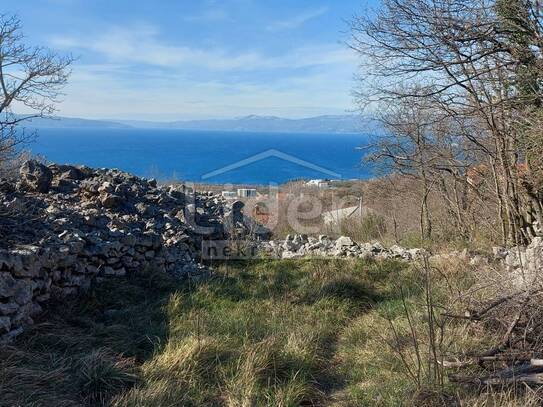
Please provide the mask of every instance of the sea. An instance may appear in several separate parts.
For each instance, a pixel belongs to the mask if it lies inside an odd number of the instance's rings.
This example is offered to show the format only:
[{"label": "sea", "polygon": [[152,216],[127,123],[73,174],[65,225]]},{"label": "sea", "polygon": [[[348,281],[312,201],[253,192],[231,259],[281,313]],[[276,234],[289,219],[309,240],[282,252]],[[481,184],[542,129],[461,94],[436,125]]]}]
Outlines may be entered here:
[{"label": "sea", "polygon": [[279,184],[298,179],[365,179],[371,176],[371,169],[362,164],[362,152],[357,148],[368,144],[369,135],[359,134],[303,134],[174,130],[166,129],[40,128],[35,141],[28,146],[31,151],[53,162],[64,164],[80,164],[100,168],[116,168],[143,177],[164,180],[179,180],[197,183],[266,185]]}]

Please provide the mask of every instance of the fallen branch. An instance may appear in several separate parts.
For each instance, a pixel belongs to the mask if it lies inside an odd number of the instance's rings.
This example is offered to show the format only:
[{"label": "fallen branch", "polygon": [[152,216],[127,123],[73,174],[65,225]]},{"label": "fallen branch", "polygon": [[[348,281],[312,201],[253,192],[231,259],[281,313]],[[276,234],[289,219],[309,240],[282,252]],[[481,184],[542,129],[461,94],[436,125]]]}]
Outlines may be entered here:
[{"label": "fallen branch", "polygon": [[525,306],[529,300],[529,297],[526,297],[521,306],[515,317],[511,322],[507,330],[499,344],[493,348],[492,348],[487,351],[482,353],[480,356],[492,356],[502,351],[510,341],[513,332],[515,328],[519,322],[522,316]]},{"label": "fallen branch", "polygon": [[543,366],[535,366],[530,363],[526,363],[521,365],[507,368],[481,380],[481,383],[487,385],[495,385],[516,383],[521,382],[529,384],[543,384]]},{"label": "fallen branch", "polygon": [[[534,366],[543,366],[543,360],[539,359],[532,359],[530,355],[525,353],[523,354],[504,354],[489,356],[475,356],[470,358],[466,360],[444,360],[440,363],[443,367],[448,368],[461,368],[470,366],[475,365],[480,365],[484,363],[509,362],[515,363],[516,362],[530,362]],[[539,365],[535,364],[537,363],[542,363]]]},{"label": "fallen branch", "polygon": [[524,363],[524,364],[507,368],[485,377],[461,377],[453,375],[449,376],[451,380],[459,383],[479,385],[502,385],[518,383],[535,384],[543,384],[543,366],[535,366],[530,363]]}]

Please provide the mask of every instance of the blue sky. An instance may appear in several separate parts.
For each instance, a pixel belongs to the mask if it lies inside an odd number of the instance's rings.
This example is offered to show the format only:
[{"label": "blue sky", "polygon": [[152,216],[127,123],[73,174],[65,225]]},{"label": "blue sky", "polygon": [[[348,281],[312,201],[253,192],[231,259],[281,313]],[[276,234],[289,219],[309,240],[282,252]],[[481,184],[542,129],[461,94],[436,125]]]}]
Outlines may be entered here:
[{"label": "blue sky", "polygon": [[357,68],[357,56],[343,44],[348,38],[348,21],[354,14],[363,12],[366,2],[358,0],[181,0],[176,1],[80,0],[3,0],[2,12],[17,15],[21,18],[28,41],[36,45],[44,45],[60,52],[70,52],[78,58],[59,110],[60,115],[93,118],[111,118],[157,120],[230,117],[252,114],[303,117],[324,114],[341,114],[354,108],[351,92],[355,84],[353,77]]}]

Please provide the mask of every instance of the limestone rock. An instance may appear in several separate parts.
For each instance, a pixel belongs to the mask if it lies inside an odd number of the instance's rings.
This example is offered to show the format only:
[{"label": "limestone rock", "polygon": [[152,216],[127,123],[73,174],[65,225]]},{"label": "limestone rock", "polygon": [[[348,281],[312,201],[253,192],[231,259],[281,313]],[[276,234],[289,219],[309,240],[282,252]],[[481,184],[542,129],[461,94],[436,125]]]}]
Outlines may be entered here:
[{"label": "limestone rock", "polygon": [[9,298],[13,296],[17,288],[17,281],[13,278],[11,274],[7,272],[0,272],[0,298]]},{"label": "limestone rock", "polygon": [[33,287],[31,282],[27,280],[17,280],[15,286],[13,297],[14,300],[17,304],[22,305],[29,303],[32,299],[33,295]]},{"label": "limestone rock", "polygon": [[0,317],[0,334],[3,334],[9,332],[11,327],[11,319],[8,317]]},{"label": "limestone rock", "polygon": [[354,241],[349,237],[344,236],[340,236],[336,241],[335,245],[337,249],[341,249],[346,247],[350,247],[355,245]]},{"label": "limestone rock", "polygon": [[116,208],[122,205],[123,201],[123,198],[117,195],[108,193],[103,195],[100,199],[102,205],[106,208]]},{"label": "limestone rock", "polygon": [[22,185],[25,189],[36,192],[45,193],[49,191],[53,178],[52,171],[44,165],[34,160],[29,160],[24,163],[20,169],[20,173]]},{"label": "limestone rock", "polygon": [[19,305],[15,303],[0,303],[0,315],[10,315],[16,313],[19,308]]}]

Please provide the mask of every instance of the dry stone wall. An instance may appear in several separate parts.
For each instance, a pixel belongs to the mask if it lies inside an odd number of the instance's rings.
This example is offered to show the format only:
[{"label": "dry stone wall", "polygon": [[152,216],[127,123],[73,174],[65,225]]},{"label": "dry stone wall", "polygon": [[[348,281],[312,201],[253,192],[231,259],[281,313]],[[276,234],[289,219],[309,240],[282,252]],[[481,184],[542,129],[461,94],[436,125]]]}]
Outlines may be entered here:
[{"label": "dry stone wall", "polygon": [[507,272],[511,275],[513,284],[524,290],[534,290],[543,287],[543,237],[539,236],[534,238],[528,246],[524,247],[515,247],[508,249],[498,247],[494,249],[494,255],[498,258],[503,259]]},{"label": "dry stone wall", "polygon": [[188,194],[182,185],[161,187],[153,180],[142,179],[117,170],[95,169],[79,166],[52,165],[46,166],[33,160],[22,165],[20,181],[15,183],[0,179],[0,342],[10,342],[41,312],[43,304],[51,298],[62,298],[89,287],[93,280],[137,272],[147,267],[158,267],[180,278],[198,278],[208,271],[198,263],[198,252],[201,239],[221,236],[225,204],[220,197],[212,194]]}]

